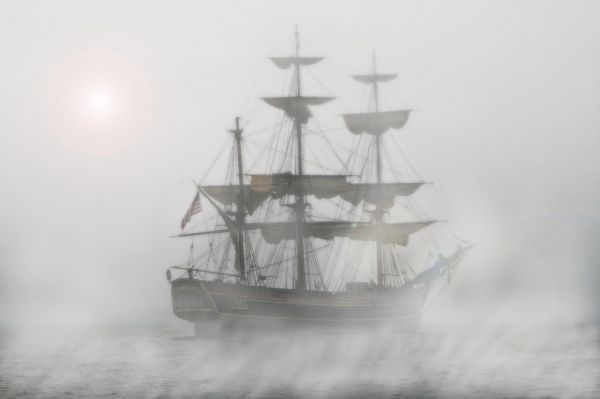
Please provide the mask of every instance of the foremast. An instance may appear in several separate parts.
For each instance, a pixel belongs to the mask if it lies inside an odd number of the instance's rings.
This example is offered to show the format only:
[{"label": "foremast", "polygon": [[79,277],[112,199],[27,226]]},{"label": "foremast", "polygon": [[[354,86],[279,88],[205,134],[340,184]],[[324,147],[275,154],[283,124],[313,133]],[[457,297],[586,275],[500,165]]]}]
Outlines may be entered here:
[{"label": "foremast", "polygon": [[[376,190],[379,197],[383,197],[383,187],[386,185],[383,183],[381,150],[382,144],[382,136],[388,129],[393,128],[399,129],[404,126],[407,121],[410,110],[401,110],[381,112],[379,104],[379,82],[386,82],[394,79],[398,75],[394,74],[378,74],[377,69],[375,50],[373,51],[372,58],[372,73],[365,75],[353,75],[354,79],[362,83],[371,85],[374,108],[374,112],[370,112],[350,114],[343,115],[347,127],[352,133],[357,134],[367,133],[373,136],[375,151],[376,179]],[[376,241],[376,274],[377,286],[382,287],[386,287],[385,274],[383,268],[383,243],[381,238]],[[372,213],[376,224],[381,226],[385,224],[384,220],[385,210],[378,200]]]},{"label": "foremast", "polygon": [[[381,149],[381,135],[374,135],[376,150],[376,178],[378,194],[381,197],[382,170]],[[376,241],[376,265],[377,285],[381,287],[385,286],[385,277],[383,271],[383,247],[380,241]],[[375,113],[379,112],[379,98],[377,81],[374,78],[372,85],[375,108]],[[380,205],[376,204],[374,215],[377,224],[383,221],[384,212]],[[376,61],[375,52],[373,52],[373,76],[377,75],[376,66]]]}]

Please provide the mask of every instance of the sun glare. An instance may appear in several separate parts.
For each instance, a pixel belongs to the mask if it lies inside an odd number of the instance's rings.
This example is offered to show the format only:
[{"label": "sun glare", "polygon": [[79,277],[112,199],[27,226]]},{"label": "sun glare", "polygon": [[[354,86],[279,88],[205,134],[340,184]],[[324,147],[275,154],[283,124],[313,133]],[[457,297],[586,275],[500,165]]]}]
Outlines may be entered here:
[{"label": "sun glare", "polygon": [[150,106],[148,85],[141,70],[127,58],[107,52],[89,52],[74,57],[63,66],[53,83],[49,100],[51,118],[55,129],[59,135],[69,146],[82,151],[101,154],[108,153],[128,147],[139,138],[147,124]]},{"label": "sun glare", "polygon": [[111,113],[114,102],[112,95],[106,91],[96,90],[88,93],[84,102],[85,108],[89,115],[96,118],[109,117]]}]

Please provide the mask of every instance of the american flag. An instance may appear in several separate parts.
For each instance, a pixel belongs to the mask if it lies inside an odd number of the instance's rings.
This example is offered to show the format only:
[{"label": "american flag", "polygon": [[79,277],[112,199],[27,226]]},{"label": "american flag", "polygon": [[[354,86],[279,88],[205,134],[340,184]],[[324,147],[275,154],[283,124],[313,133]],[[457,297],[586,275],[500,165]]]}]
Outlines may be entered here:
[{"label": "american flag", "polygon": [[181,221],[181,229],[183,230],[188,222],[191,220],[192,216],[202,211],[202,208],[199,193],[198,191],[195,196],[186,213]]}]

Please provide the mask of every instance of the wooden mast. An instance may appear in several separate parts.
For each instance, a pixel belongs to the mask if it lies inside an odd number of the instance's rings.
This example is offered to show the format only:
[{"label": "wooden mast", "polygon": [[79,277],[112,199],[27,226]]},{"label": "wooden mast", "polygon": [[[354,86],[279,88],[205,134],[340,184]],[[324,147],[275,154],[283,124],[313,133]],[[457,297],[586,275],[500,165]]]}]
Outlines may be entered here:
[{"label": "wooden mast", "polygon": [[[377,285],[382,288],[385,284],[385,277],[383,273],[383,248],[380,240],[377,240],[376,245],[376,263]],[[378,186],[379,196],[381,198],[382,169],[381,160],[381,134],[375,134],[376,156],[376,177]],[[379,112],[378,86],[376,77],[377,73],[376,66],[376,59],[375,52],[374,50],[372,59],[373,65],[373,92],[375,107],[375,112]],[[377,203],[374,215],[377,223],[380,223],[383,219],[383,210]]]},{"label": "wooden mast", "polygon": [[[236,145],[238,174],[238,182],[239,188],[236,207],[236,224],[241,227],[245,222],[245,213],[243,189],[243,164],[241,142],[241,135],[243,131],[240,127],[240,117],[235,117],[235,129],[230,130],[234,135]],[[236,263],[239,275],[240,281],[246,281],[245,258],[244,231],[240,228],[236,234]]]},{"label": "wooden mast", "polygon": [[[296,234],[297,270],[297,277],[296,288],[302,290],[306,290],[305,265],[304,236],[304,210],[305,206],[302,179],[303,172],[302,137],[302,123],[297,114],[294,120],[295,126],[297,145],[297,173],[299,177],[296,183],[295,192],[295,214]],[[296,95],[299,99],[302,95],[301,88],[301,82],[300,63],[295,61]],[[295,31],[295,57],[298,58],[300,48],[298,28],[296,24]]]}]

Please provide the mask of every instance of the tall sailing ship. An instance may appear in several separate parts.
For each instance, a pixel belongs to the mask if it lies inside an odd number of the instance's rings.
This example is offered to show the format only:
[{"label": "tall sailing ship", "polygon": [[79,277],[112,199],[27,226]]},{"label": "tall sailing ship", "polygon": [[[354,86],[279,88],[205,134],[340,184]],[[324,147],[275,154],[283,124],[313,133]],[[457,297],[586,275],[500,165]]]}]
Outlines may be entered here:
[{"label": "tall sailing ship", "polygon": [[[306,95],[303,90],[303,69],[321,61],[323,57],[301,55],[299,34],[295,31],[293,56],[269,58],[277,67],[290,72],[287,95],[261,98],[265,103],[279,111],[279,122],[274,127],[272,137],[258,157],[263,159],[264,169],[259,174],[246,169],[245,136],[238,117],[232,130],[232,143],[225,185],[196,184],[197,192],[181,224],[182,231],[178,236],[192,239],[188,262],[167,269],[175,315],[194,324],[198,333],[215,322],[227,326],[283,326],[288,325],[377,327],[382,326],[413,330],[419,325],[424,307],[434,282],[448,277],[469,250],[470,244],[450,234],[448,240],[455,241],[450,255],[445,255],[426,232],[439,222],[430,218],[399,220],[395,208],[404,209],[403,219],[407,219],[412,207],[418,207],[409,198],[427,182],[420,179],[399,179],[403,174],[393,169],[392,160],[402,154],[386,158],[386,137],[406,125],[411,109],[381,110],[379,85],[393,80],[398,75],[378,72],[374,53],[371,73],[352,76],[359,83],[370,87],[370,107],[363,112],[341,115],[352,147],[344,161],[325,134],[311,127],[313,116],[311,108],[329,102],[335,98]],[[331,157],[340,160],[336,173],[306,173],[305,137],[316,133],[331,150]],[[213,210],[213,224],[204,223],[204,228],[193,231],[186,230],[189,221],[198,213],[208,213]],[[409,237],[417,235],[427,257],[411,256],[420,252],[409,248]],[[203,251],[196,257],[194,253],[194,239],[202,241]],[[416,259],[425,264],[420,267],[412,264]],[[389,170],[392,180],[383,174]]]}]

